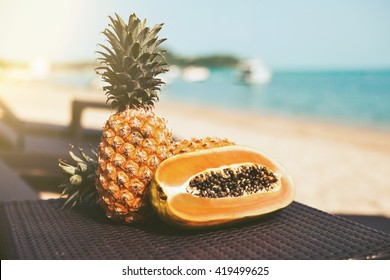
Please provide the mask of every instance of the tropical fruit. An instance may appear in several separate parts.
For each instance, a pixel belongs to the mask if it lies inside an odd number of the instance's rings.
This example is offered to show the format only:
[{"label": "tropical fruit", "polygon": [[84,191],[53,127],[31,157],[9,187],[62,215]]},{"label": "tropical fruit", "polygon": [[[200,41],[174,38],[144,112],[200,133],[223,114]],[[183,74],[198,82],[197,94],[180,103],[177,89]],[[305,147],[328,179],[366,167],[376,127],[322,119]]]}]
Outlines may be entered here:
[{"label": "tropical fruit", "polygon": [[150,189],[152,205],[163,221],[175,226],[185,228],[200,228],[217,226],[246,220],[270,213],[285,207],[293,201],[294,193],[294,185],[290,176],[281,164],[259,151],[246,147],[234,145],[186,153],[171,157],[160,164],[151,183]]},{"label": "tropical fruit", "polygon": [[146,26],[146,20],[142,21],[133,13],[129,18],[128,23],[124,22],[117,14],[115,18],[110,17],[111,23],[109,27],[103,31],[110,46],[99,45],[104,51],[97,51],[101,55],[100,60],[101,66],[97,68],[106,84],[104,88],[107,98],[115,111],[110,117],[104,126],[98,152],[96,175],[96,188],[99,202],[109,218],[127,223],[145,221],[152,214],[150,210],[147,185],[152,178],[157,167],[161,162],[170,156],[170,145],[172,141],[172,136],[166,125],[166,121],[155,114],[153,110],[154,104],[158,99],[158,94],[163,81],[156,76],[167,71],[168,65],[163,51],[156,48],[166,39],[158,39],[157,33],[162,29],[162,23],[151,28]]},{"label": "tropical fruit", "polygon": [[65,176],[65,180],[59,187],[63,189],[61,197],[66,196],[67,198],[63,206],[64,207],[68,205],[72,208],[79,203],[87,203],[87,204],[96,200],[95,178],[95,174],[97,158],[97,153],[95,149],[91,148],[91,153],[89,154],[84,151],[81,147],[78,147],[78,154],[74,150],[74,145],[70,146],[69,154],[73,162],[68,162],[62,159],[59,160],[59,167]]}]

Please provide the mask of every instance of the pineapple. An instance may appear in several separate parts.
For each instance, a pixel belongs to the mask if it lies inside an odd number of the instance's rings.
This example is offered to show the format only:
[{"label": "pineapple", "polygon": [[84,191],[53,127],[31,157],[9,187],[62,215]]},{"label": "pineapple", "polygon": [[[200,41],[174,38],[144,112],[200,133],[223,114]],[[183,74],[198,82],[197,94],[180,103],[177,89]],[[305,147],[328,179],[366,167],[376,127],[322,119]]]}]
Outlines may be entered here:
[{"label": "pineapple", "polygon": [[235,144],[229,140],[225,139],[221,139],[216,137],[207,137],[205,138],[192,138],[188,140],[186,139],[173,142],[171,146],[171,151],[173,155],[175,155],[200,150],[219,147],[231,145]]},{"label": "pineapple", "polygon": [[63,207],[68,206],[73,207],[79,203],[85,202],[86,204],[96,201],[95,174],[97,159],[97,153],[95,149],[91,148],[92,155],[85,153],[82,148],[78,147],[78,156],[74,151],[74,147],[72,144],[70,147],[69,153],[73,161],[73,164],[61,159],[59,161],[59,166],[67,179],[59,187],[63,189],[61,197],[67,196],[67,199],[63,205]]},{"label": "pineapple", "polygon": [[116,111],[110,116],[103,129],[101,141],[98,150],[98,156],[96,172],[96,189],[99,203],[105,211],[109,218],[127,223],[146,221],[152,212],[149,203],[147,186],[160,162],[170,156],[170,146],[172,142],[172,134],[167,128],[165,120],[155,115],[153,110],[154,104],[158,99],[158,93],[163,82],[155,76],[167,71],[168,65],[164,57],[164,52],[156,48],[166,39],[158,39],[157,34],[162,29],[162,24],[157,25],[152,28],[146,27],[146,20],[142,21],[133,13],[129,18],[127,25],[117,14],[115,18],[109,17],[111,21],[110,27],[104,30],[103,34],[106,36],[111,47],[100,45],[104,50],[99,52],[101,65],[95,69],[101,72],[103,80],[108,85],[104,87],[108,100]]}]

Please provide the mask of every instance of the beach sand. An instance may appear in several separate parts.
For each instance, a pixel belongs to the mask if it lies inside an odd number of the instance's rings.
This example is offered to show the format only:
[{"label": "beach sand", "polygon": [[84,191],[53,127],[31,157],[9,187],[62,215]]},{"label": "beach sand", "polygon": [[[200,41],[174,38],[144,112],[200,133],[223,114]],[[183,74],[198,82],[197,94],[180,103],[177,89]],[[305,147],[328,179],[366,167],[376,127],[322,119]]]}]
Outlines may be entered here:
[{"label": "beach sand", "polygon": [[[242,111],[203,106],[173,101],[161,96],[161,100],[156,106],[157,113],[168,121],[168,126],[176,137],[183,138],[212,136],[230,139],[238,144],[254,147],[263,151],[282,163],[293,177],[296,188],[296,201],[300,202],[327,212],[342,214],[371,215],[379,215],[390,217],[390,187],[388,175],[390,170],[390,133],[362,128],[351,127],[304,119],[282,117]],[[24,119],[41,122],[46,121],[66,126],[70,121],[71,101],[76,97],[104,100],[104,94],[86,90],[44,84],[2,83],[0,87],[0,97]],[[83,116],[82,123],[87,127],[100,129],[110,112],[99,110],[88,110]],[[51,104],[62,104],[58,108]],[[50,99],[49,103],[41,101]]]}]

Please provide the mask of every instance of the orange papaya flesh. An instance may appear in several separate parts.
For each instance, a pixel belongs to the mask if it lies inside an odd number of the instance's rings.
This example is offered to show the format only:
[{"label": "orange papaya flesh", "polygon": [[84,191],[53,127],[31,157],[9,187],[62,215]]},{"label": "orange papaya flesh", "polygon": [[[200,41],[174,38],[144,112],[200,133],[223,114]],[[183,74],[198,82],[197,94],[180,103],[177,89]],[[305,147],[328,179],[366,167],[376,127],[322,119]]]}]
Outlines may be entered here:
[{"label": "orange papaya flesh", "polygon": [[[264,153],[251,148],[235,145],[187,153],[171,157],[160,164],[150,185],[150,194],[152,205],[162,220],[172,225],[183,228],[205,228],[234,223],[258,217],[286,207],[294,200],[294,185],[291,177],[282,165]],[[225,174],[230,172],[230,177]],[[222,191],[218,192],[219,187]]]}]

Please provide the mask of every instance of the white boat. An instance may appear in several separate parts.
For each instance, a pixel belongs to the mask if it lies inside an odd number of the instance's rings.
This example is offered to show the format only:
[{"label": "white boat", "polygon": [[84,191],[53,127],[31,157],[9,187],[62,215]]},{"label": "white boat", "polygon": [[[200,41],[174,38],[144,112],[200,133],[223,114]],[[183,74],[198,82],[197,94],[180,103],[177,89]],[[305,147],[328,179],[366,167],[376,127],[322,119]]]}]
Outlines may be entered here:
[{"label": "white boat", "polygon": [[210,71],[207,67],[195,66],[187,66],[189,67],[184,68],[182,74],[182,78],[184,81],[191,82],[198,82],[203,81],[208,79],[210,75]]},{"label": "white boat", "polygon": [[271,79],[272,75],[272,73],[268,66],[264,64],[261,60],[257,59],[254,59],[250,60],[245,60],[241,62],[239,66],[240,72],[240,81],[247,84],[264,84],[268,83]]}]

